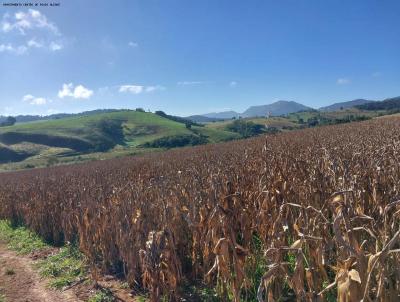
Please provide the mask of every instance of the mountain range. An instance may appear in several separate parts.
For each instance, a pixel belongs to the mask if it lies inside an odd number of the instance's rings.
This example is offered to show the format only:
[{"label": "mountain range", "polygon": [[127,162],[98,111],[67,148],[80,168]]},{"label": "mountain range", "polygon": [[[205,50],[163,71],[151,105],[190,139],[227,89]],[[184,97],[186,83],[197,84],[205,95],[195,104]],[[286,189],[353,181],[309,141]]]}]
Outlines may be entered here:
[{"label": "mountain range", "polygon": [[[302,111],[312,111],[317,110],[325,112],[329,112],[338,111],[355,107],[362,110],[369,110],[365,108],[373,108],[382,106],[381,103],[386,103],[390,102],[391,106],[397,106],[398,97],[396,98],[391,98],[380,101],[375,101],[364,99],[357,99],[350,101],[333,103],[331,105],[315,109],[294,101],[290,101],[280,100],[270,104],[263,105],[251,106],[242,113],[237,112],[232,110],[219,112],[215,112],[185,117],[193,122],[204,123],[213,122],[235,118],[242,117],[246,118],[251,117],[279,116]],[[120,111],[116,109],[98,109],[74,114],[62,113],[45,116],[33,115],[19,115],[15,116],[17,123],[21,123],[44,120],[53,120],[81,116],[86,116],[95,115],[103,113],[110,113]],[[0,123],[6,119],[6,116],[0,116]],[[126,111],[130,111],[127,108]],[[392,104],[394,101],[395,105]]]},{"label": "mountain range", "polygon": [[319,108],[320,111],[336,111],[354,107],[357,106],[362,105],[373,102],[375,101],[363,99],[357,99],[351,101],[335,103],[331,105],[324,107]]},{"label": "mountain range", "polygon": [[[380,101],[376,101],[364,99],[357,99],[350,101],[334,103],[330,105],[316,109],[309,107],[297,102],[281,100],[270,104],[265,105],[251,106],[242,113],[234,112],[236,111],[229,111],[209,113],[201,115],[188,116],[187,119],[202,123],[206,122],[210,122],[214,119],[228,119],[240,117],[248,118],[251,117],[276,116],[286,115],[292,113],[304,111],[317,111],[329,112],[338,111],[351,108],[356,108],[364,110],[369,104],[369,107],[374,106],[380,106],[379,104],[383,102],[389,102],[386,100]],[[397,98],[391,98],[390,100],[399,99]]]},{"label": "mountain range", "polygon": [[301,111],[314,110],[311,108],[296,102],[292,101],[287,101],[281,100],[270,104],[255,106],[251,106],[246,110],[242,113],[240,113],[233,111],[214,112],[201,115],[190,116],[186,118],[199,122],[201,122],[201,117],[205,117],[211,119],[228,119],[240,117],[260,117],[269,115],[273,116],[277,116],[297,112]]}]

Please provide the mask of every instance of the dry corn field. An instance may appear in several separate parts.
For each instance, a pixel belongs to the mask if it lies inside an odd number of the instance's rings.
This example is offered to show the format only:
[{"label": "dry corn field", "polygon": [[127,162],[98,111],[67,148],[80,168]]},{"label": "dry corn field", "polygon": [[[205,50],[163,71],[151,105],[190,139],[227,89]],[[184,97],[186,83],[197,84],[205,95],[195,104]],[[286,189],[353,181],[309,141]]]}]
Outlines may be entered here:
[{"label": "dry corn field", "polygon": [[116,274],[125,278],[131,287],[148,291],[151,301],[179,301],[187,284],[204,284],[216,290],[219,301],[400,301],[400,117],[390,117],[358,123],[302,130],[248,140],[176,150],[134,158],[122,159],[4,174],[0,174],[0,217],[16,223],[23,223],[53,243],[60,244],[67,241],[76,241],[87,258],[94,278],[104,274]]}]

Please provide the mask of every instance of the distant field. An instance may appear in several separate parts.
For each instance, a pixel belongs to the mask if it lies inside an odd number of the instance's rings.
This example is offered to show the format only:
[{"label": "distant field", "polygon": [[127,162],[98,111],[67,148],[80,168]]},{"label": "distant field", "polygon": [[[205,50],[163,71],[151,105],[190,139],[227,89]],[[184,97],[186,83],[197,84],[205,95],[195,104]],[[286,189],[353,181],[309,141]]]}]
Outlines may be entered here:
[{"label": "distant field", "polygon": [[9,170],[83,161],[89,160],[104,159],[122,156],[138,154],[155,151],[150,148],[144,148],[143,145],[161,138],[173,136],[202,136],[212,143],[240,138],[238,134],[220,129],[213,129],[204,127],[194,126],[187,129],[186,125],[152,113],[131,111],[120,111],[109,113],[100,113],[95,115],[22,123],[7,127],[0,128],[0,149],[1,161],[0,170]]}]

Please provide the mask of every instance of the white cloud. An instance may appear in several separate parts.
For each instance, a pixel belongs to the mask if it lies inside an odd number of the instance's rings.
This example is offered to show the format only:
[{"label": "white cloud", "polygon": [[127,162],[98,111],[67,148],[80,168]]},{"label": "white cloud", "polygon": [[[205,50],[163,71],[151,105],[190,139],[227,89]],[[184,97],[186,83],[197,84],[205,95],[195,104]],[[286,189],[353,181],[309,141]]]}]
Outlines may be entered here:
[{"label": "white cloud", "polygon": [[93,95],[93,91],[89,89],[84,87],[83,85],[79,85],[75,87],[72,83],[68,83],[70,84],[63,84],[62,89],[58,91],[58,96],[59,98],[70,97],[77,99],[88,99]]},{"label": "white cloud", "polygon": [[339,85],[343,85],[350,84],[351,82],[351,80],[347,78],[340,78],[338,79],[337,80],[337,84]]},{"label": "white cloud", "polygon": [[143,86],[137,85],[123,85],[119,87],[119,92],[129,92],[135,94],[139,94],[143,92],[144,88]]},{"label": "white cloud", "polygon": [[42,97],[34,97],[33,95],[29,94],[27,94],[21,99],[25,102],[27,102],[32,105],[46,105],[47,103],[51,103],[52,101]]},{"label": "white cloud", "polygon": [[[5,33],[4,37],[6,38],[10,35],[16,39],[20,40],[22,39],[14,35],[22,35],[26,41],[18,44],[7,42],[3,42],[0,46],[0,52],[5,52],[18,55],[27,54],[31,48],[42,49],[50,51],[62,50],[63,46],[61,35],[56,25],[48,20],[47,17],[37,10],[30,9],[26,11],[20,11],[12,15],[5,13],[0,24],[0,32]],[[38,41],[37,37],[41,38]]]},{"label": "white cloud", "polygon": [[49,49],[52,51],[57,51],[63,49],[63,45],[60,43],[59,43],[52,41],[49,46]]},{"label": "white cloud", "polygon": [[157,86],[147,86],[145,90],[146,90],[146,92],[162,91],[166,89],[165,87],[160,85],[155,85]]},{"label": "white cloud", "polygon": [[200,81],[181,81],[176,83],[178,84],[176,85],[180,86],[184,86],[197,85],[205,83],[206,82]]},{"label": "white cloud", "polygon": [[27,96],[26,94],[23,98],[23,101],[29,101],[35,98],[33,97],[35,96],[33,96],[29,94]]},{"label": "white cloud", "polygon": [[119,87],[119,92],[128,92],[134,94],[138,94],[145,93],[143,92],[149,93],[157,91],[162,91],[166,89],[164,86],[158,85],[151,86],[133,85],[123,85]]},{"label": "white cloud", "polygon": [[33,38],[27,42],[27,46],[30,47],[35,48],[39,48],[43,47],[43,44],[37,41]]},{"label": "white cloud", "polygon": [[73,96],[73,91],[72,93],[73,88],[73,84],[71,83],[69,84],[63,84],[63,85],[62,89],[58,92],[58,96],[59,98],[63,98],[69,96]]},{"label": "white cloud", "polygon": [[14,48],[9,44],[5,45],[7,44],[0,44],[0,52],[11,51],[13,51]]},{"label": "white cloud", "polygon": [[20,11],[15,13],[12,19],[8,13],[3,16],[3,20],[1,26],[2,31],[7,33],[14,30],[18,31],[20,34],[25,35],[27,30],[39,29],[43,29],[51,32],[56,35],[60,34],[58,29],[56,25],[48,20],[47,17],[37,10],[30,9],[26,12]]},{"label": "white cloud", "polygon": [[231,81],[229,84],[230,87],[233,88],[237,86],[239,84],[235,81]]},{"label": "white cloud", "polygon": [[4,32],[8,32],[12,30],[12,25],[8,22],[2,22],[2,26],[0,27],[2,27],[2,31]]},{"label": "white cloud", "polygon": [[128,41],[128,46],[129,46],[133,48],[134,48],[138,47],[138,43],[130,41],[129,43]]},{"label": "white cloud", "polygon": [[11,44],[7,43],[9,44],[0,44],[0,53],[5,52],[7,52],[12,54],[21,55],[26,53],[28,49],[28,47],[24,45],[16,46],[16,47]]},{"label": "white cloud", "polygon": [[86,99],[90,98],[93,94],[93,91],[88,89],[81,85],[79,85],[75,87],[74,94],[74,98],[76,98],[80,99],[81,98]]},{"label": "white cloud", "polygon": [[30,50],[28,49],[37,48],[46,48],[51,51],[57,51],[63,49],[63,45],[61,43],[51,42],[48,47],[43,44],[45,43],[37,41],[37,40],[33,38],[29,40],[28,40],[25,45],[23,45],[15,46],[9,43],[7,44],[0,44],[0,53],[3,52],[7,52],[12,54],[21,55],[25,54]]},{"label": "white cloud", "polygon": [[34,98],[30,103],[30,104],[35,105],[43,105],[47,104],[48,101],[44,98],[38,97],[39,98]]}]

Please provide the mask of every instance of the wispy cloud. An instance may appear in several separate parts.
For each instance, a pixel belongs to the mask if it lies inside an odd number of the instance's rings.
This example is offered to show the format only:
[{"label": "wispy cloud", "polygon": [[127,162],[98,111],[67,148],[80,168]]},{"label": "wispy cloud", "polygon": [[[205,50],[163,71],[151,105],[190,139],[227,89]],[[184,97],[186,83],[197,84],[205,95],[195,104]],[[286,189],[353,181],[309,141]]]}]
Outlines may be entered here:
[{"label": "wispy cloud", "polygon": [[123,85],[119,87],[119,92],[127,92],[135,94],[139,94],[143,92],[143,86],[139,85]]},{"label": "wispy cloud", "polygon": [[20,11],[11,16],[9,14],[5,14],[2,21],[1,26],[2,31],[6,33],[13,31],[17,31],[22,35],[26,35],[27,30],[39,29],[46,30],[51,32],[56,35],[61,35],[56,25],[48,20],[47,17],[40,12],[34,9],[30,9],[26,12]]},{"label": "wispy cloud", "polygon": [[146,90],[146,92],[162,91],[166,89],[165,87],[160,85],[155,85],[157,86],[147,86],[145,90]]},{"label": "wispy cloud", "polygon": [[49,46],[49,49],[52,51],[57,51],[63,49],[64,46],[61,43],[52,41]]},{"label": "wispy cloud", "polygon": [[207,82],[201,81],[180,81],[176,83],[178,84],[176,85],[181,86],[187,86],[198,85],[206,83]]},{"label": "wispy cloud", "polygon": [[0,53],[6,52],[9,53],[19,55],[25,54],[28,50],[28,47],[24,45],[17,46],[13,46],[13,45],[9,43],[7,44],[0,44]]},{"label": "wispy cloud", "polygon": [[337,79],[336,83],[339,85],[346,85],[351,83],[351,80],[347,78],[341,78]]},{"label": "wispy cloud", "polygon": [[27,46],[33,48],[42,48],[44,46],[42,42],[38,42],[35,38],[30,39],[27,43]]},{"label": "wispy cloud", "polygon": [[[0,26],[0,32],[3,32],[5,39],[20,40],[19,35],[23,36],[24,42],[16,44],[9,41],[0,44],[0,53],[8,53],[18,55],[27,54],[30,49],[41,49],[49,51],[54,51],[61,50],[64,46],[62,36],[58,28],[54,23],[49,21],[46,16],[37,10],[30,9],[26,11],[20,11],[12,15],[8,14],[9,13],[4,14]],[[36,39],[39,35],[42,39]]]},{"label": "wispy cloud", "polygon": [[89,89],[84,87],[83,85],[79,85],[75,86],[71,83],[67,84],[63,84],[62,89],[58,91],[58,96],[59,98],[70,97],[77,99],[88,99],[93,95],[93,91]]},{"label": "wispy cloud", "polygon": [[128,44],[129,47],[134,48],[138,47],[140,45],[138,43],[131,41],[129,41]]},{"label": "wispy cloud", "polygon": [[235,88],[238,84],[236,81],[231,81],[229,84],[229,85],[231,88]]},{"label": "wispy cloud", "polygon": [[28,103],[32,105],[45,105],[51,102],[53,102],[52,101],[42,97],[36,97],[30,94],[26,94],[22,99],[23,101]]},{"label": "wispy cloud", "polygon": [[153,86],[133,85],[122,85],[120,86],[119,87],[119,92],[123,93],[125,92],[135,94],[140,94],[146,92],[151,93],[149,92],[162,91],[166,89],[164,86],[158,85]]}]

